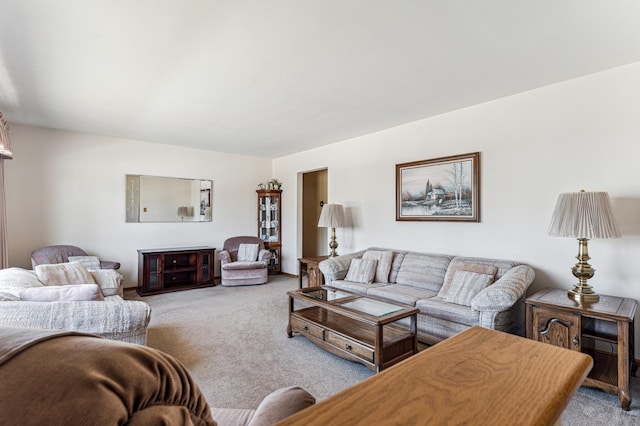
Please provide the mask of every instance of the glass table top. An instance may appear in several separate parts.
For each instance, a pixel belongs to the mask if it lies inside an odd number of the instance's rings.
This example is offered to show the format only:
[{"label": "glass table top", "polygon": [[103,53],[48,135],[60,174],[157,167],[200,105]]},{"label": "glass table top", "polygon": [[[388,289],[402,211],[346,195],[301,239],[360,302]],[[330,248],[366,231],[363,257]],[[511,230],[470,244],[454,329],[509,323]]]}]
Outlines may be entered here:
[{"label": "glass table top", "polygon": [[382,301],[374,300],[365,297],[339,303],[337,304],[343,307],[359,312],[378,317],[384,316],[396,312],[401,311],[404,307],[389,303],[387,303]]},{"label": "glass table top", "polygon": [[353,296],[353,294],[334,289],[319,288],[312,291],[304,292],[305,296],[318,300],[331,301]]}]

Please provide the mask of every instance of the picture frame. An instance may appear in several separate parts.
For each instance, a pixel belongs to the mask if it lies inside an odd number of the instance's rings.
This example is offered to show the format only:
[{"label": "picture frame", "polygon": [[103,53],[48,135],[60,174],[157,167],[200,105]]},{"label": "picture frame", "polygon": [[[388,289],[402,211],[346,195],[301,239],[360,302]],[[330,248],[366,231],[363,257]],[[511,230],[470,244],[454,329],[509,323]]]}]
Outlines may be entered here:
[{"label": "picture frame", "polygon": [[412,162],[396,164],[396,221],[456,221],[479,222],[480,216],[480,209],[479,152],[464,154]]}]

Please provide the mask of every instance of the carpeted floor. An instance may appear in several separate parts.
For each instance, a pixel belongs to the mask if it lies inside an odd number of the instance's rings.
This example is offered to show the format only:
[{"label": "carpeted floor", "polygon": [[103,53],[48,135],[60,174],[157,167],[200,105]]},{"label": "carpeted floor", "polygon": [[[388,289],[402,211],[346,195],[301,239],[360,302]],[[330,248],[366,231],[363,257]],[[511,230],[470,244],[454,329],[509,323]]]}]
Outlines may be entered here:
[{"label": "carpeted floor", "polygon": [[[288,299],[286,292],[297,288],[297,279],[279,275],[271,277],[268,285],[240,287],[216,287],[149,296],[141,298],[133,291],[126,291],[126,298],[144,300],[152,306],[152,317],[149,330],[148,345],[162,350],[178,358],[189,370],[203,391],[212,407],[255,408],[266,395],[282,386],[299,385],[321,400],[371,376],[373,372],[362,365],[341,359],[324,351],[300,336],[288,338],[286,332],[288,309]],[[633,377],[632,382],[632,406],[629,412],[621,411],[617,396],[582,387],[574,397],[562,417],[562,425],[640,425],[640,379]]]}]

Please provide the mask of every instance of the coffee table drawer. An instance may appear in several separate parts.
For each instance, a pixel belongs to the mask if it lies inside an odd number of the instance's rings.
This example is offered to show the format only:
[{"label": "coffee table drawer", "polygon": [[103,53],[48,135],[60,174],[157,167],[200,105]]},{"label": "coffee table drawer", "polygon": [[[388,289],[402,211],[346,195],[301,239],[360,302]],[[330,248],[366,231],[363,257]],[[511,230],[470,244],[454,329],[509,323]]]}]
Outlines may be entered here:
[{"label": "coffee table drawer", "polygon": [[296,331],[301,333],[308,334],[319,339],[323,339],[324,335],[324,329],[315,324],[301,319],[295,316],[291,316],[290,320],[291,322],[292,331]]},{"label": "coffee table drawer", "polygon": [[374,362],[374,350],[368,347],[364,346],[342,336],[333,333],[329,331],[327,331],[325,336],[325,340],[329,343],[341,349],[352,353],[357,356],[370,362]]}]

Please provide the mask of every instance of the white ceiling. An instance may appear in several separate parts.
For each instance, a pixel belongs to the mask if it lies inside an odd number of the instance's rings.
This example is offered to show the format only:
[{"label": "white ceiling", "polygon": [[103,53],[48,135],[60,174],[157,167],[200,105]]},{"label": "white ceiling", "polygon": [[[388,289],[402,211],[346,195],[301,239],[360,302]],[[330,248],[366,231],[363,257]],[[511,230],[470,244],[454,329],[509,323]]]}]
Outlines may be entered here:
[{"label": "white ceiling", "polygon": [[634,0],[413,0],[0,0],[0,107],[10,122],[263,157],[278,157],[622,65],[640,61],[640,1]]}]

